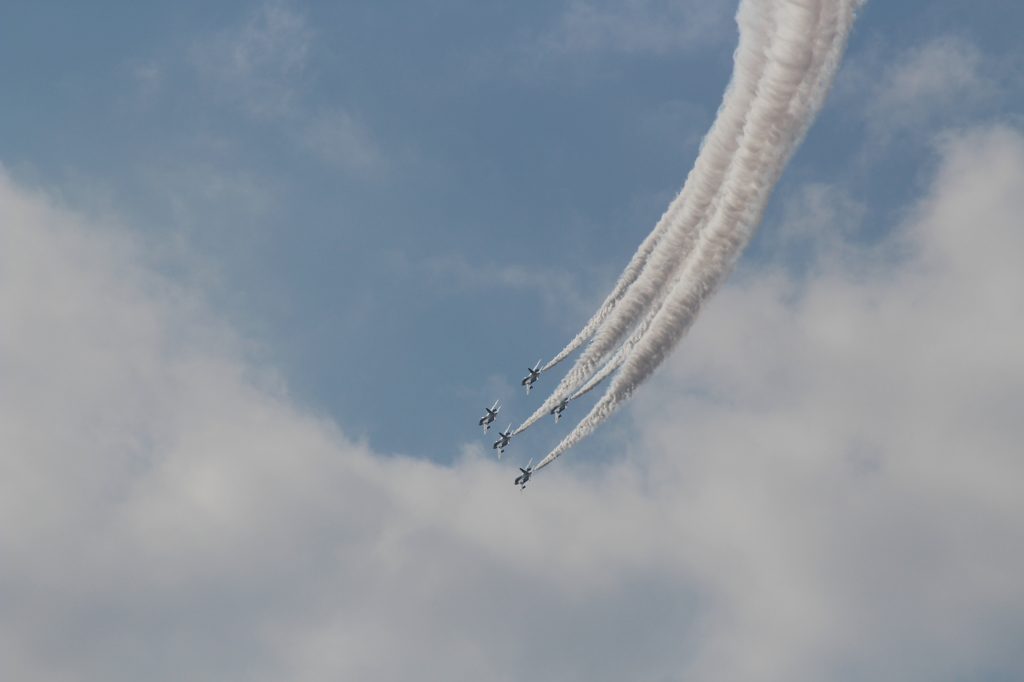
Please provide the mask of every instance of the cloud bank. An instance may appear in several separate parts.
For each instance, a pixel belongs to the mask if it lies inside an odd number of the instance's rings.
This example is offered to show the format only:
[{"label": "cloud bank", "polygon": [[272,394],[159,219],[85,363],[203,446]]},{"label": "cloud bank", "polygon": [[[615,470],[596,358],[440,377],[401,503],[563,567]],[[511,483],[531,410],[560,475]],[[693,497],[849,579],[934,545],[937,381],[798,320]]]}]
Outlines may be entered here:
[{"label": "cloud bank", "polygon": [[204,305],[200,295],[152,273],[145,248],[120,229],[85,218],[3,177],[0,185],[0,678],[23,680],[522,680],[1006,679],[1024,670],[1019,643],[1024,627],[1024,517],[1021,406],[1024,402],[1024,234],[1024,137],[1010,128],[991,127],[948,136],[933,187],[895,235],[870,251],[861,251],[822,227],[812,266],[799,281],[771,266],[743,272],[723,291],[668,372],[637,400],[634,414],[644,438],[627,462],[589,470],[582,464],[556,468],[521,495],[511,482],[514,472],[469,451],[452,467],[369,452],[326,420],[295,408],[277,376],[245,360],[245,344]]}]

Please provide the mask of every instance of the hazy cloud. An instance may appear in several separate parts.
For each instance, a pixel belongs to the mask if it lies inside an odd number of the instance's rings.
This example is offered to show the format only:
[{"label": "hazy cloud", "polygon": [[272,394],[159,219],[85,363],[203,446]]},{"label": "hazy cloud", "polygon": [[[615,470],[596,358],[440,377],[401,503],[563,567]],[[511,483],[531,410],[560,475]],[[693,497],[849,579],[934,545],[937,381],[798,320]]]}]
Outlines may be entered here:
[{"label": "hazy cloud", "polygon": [[877,253],[871,252],[863,253],[855,242],[862,227],[867,206],[853,199],[842,186],[811,182],[803,185],[790,195],[783,198],[783,215],[779,223],[763,233],[761,239],[772,251],[772,258],[788,267],[791,271],[812,268],[816,271],[831,270],[839,260],[849,269],[857,259],[862,263],[876,263],[877,268],[892,265]]},{"label": "hazy cloud", "polygon": [[351,113],[340,107],[325,110],[311,106],[309,92],[316,85],[315,78],[307,74],[308,63],[314,46],[315,32],[287,0],[264,0],[241,25],[230,27],[192,47],[191,60],[203,82],[214,93],[214,97],[240,107],[255,120],[280,126],[297,149],[332,166],[357,174],[374,175],[385,167],[385,159],[365,125],[359,123]]},{"label": "hazy cloud", "polygon": [[585,290],[578,276],[561,269],[536,267],[517,263],[502,263],[493,261],[471,262],[459,256],[432,256],[411,263],[404,255],[395,254],[391,265],[406,274],[422,278],[433,292],[472,294],[482,301],[502,299],[502,292],[530,292],[540,300],[543,308],[534,312],[559,323],[584,316],[595,304],[594,296]]},{"label": "hazy cloud", "polygon": [[562,14],[556,26],[540,39],[538,46],[542,52],[548,55],[607,52],[634,54],[664,54],[703,48],[727,37],[732,40],[734,29],[730,20],[735,10],[732,5],[706,0],[572,0]]},{"label": "hazy cloud", "polygon": [[905,128],[926,123],[935,112],[953,110],[962,111],[964,107],[974,107],[993,95],[997,88],[996,84],[987,74],[983,66],[983,56],[972,43],[953,37],[942,37],[905,53],[894,63],[885,68],[882,80],[877,84],[868,109],[868,116],[884,119],[891,126]]},{"label": "hazy cloud", "polygon": [[241,103],[251,115],[274,118],[292,114],[302,84],[300,77],[305,67],[313,35],[304,18],[290,8],[290,3],[283,0],[265,0],[242,25],[226,29],[209,39],[192,47],[192,61],[201,74],[215,85],[220,96],[227,96]]},{"label": "hazy cloud", "polygon": [[1002,100],[1007,92],[1016,88],[1017,71],[997,55],[989,54],[968,39],[949,35],[935,38],[924,44],[894,53],[876,48],[850,61],[837,83],[836,100],[849,103],[867,125],[869,147],[878,154],[893,142],[912,140],[920,145],[937,127],[960,124],[991,108]]},{"label": "hazy cloud", "polygon": [[587,470],[584,449],[541,473],[523,494],[512,485],[513,469],[467,449],[453,467],[372,453],[323,419],[297,410],[276,375],[245,360],[242,341],[207,309],[200,296],[149,272],[144,245],[0,178],[0,552],[0,677],[31,680],[496,679],[678,679],[771,681],[845,678],[935,680],[1012,676],[1024,668],[1017,635],[1024,629],[1023,427],[1024,339],[1024,138],[1015,130],[997,127],[948,138],[940,174],[910,219],[880,250],[899,252],[898,265],[876,273],[848,266],[845,254],[800,284],[772,266],[745,274],[719,294],[663,376],[640,393],[633,411],[644,437],[625,462]]},{"label": "hazy cloud", "polygon": [[383,170],[387,161],[372,141],[365,127],[361,125],[348,113],[340,109],[312,115],[305,123],[298,126],[293,134],[299,147],[320,158],[327,163],[355,173],[364,174],[372,174]]},{"label": "hazy cloud", "polygon": [[[1020,448],[1024,431],[1017,413],[1024,402],[1024,355],[1017,342],[1024,334],[1024,237],[1017,226],[1024,204],[1024,138],[1014,130],[994,127],[952,137],[944,144],[944,162],[930,194],[901,229],[880,246],[858,252],[851,243],[835,249],[825,240],[816,252],[831,264],[799,283],[783,271],[763,271],[723,290],[677,355],[661,391],[642,393],[635,412],[648,441],[642,451],[667,470],[652,478],[680,484],[677,517],[687,529],[685,545],[701,575],[712,576],[724,618],[713,627],[691,676],[708,680],[859,679],[947,680],[1015,677],[1024,667],[1024,659],[1013,641],[1024,628],[1024,585],[1017,578],[1024,566],[1024,506],[1018,493],[1024,479]],[[837,229],[825,211],[818,229],[826,234]]]}]

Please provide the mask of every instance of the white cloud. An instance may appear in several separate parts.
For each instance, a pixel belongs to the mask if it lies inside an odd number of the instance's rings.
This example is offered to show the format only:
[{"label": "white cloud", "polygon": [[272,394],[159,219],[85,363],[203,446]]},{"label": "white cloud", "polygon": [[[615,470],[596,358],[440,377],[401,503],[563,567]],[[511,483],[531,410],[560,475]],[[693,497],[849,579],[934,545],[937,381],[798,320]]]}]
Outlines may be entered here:
[{"label": "white cloud", "polygon": [[889,126],[907,128],[926,123],[938,112],[960,111],[977,106],[993,95],[997,89],[996,83],[985,74],[983,55],[972,43],[949,36],[935,39],[921,47],[909,50],[885,68],[882,80],[877,83],[868,111],[869,117],[884,119]]},{"label": "white cloud", "polygon": [[192,46],[191,61],[203,82],[216,100],[239,107],[253,120],[281,127],[296,149],[331,165],[362,175],[375,175],[385,167],[386,161],[367,128],[342,107],[316,111],[309,104],[309,92],[315,80],[305,74],[314,46],[315,32],[287,0],[265,0],[241,24],[226,29]]},{"label": "white cloud", "polygon": [[842,187],[823,183],[811,182],[805,184],[783,199],[783,220],[761,235],[761,239],[772,251],[772,256],[793,271],[810,269],[817,273],[834,269],[838,263],[849,270],[856,261],[863,267],[876,270],[891,265],[891,259],[884,258],[878,253],[863,253],[850,243],[862,227],[866,206],[854,200]]},{"label": "white cloud", "polygon": [[[1024,208],[1024,140],[1017,132],[998,127],[948,139],[943,166],[931,193],[897,237],[865,254],[819,244],[820,267],[801,285],[782,273],[759,273],[727,289],[711,305],[675,359],[662,391],[646,393],[637,406],[649,456],[667,471],[655,478],[684,483],[676,510],[692,563],[716,586],[725,620],[714,624],[707,649],[692,669],[695,679],[964,679],[1020,675],[1024,661],[1014,640],[1024,627],[1024,516],[1021,406],[1024,400],[1024,242],[1018,219]],[[835,230],[824,211],[821,233]],[[865,268],[865,262],[891,265],[887,270]]]},{"label": "white cloud", "polygon": [[1018,225],[1024,202],[1024,138],[1005,128],[949,138],[934,190],[881,255],[898,266],[882,272],[847,267],[843,254],[798,285],[774,270],[749,273],[717,297],[664,376],[640,395],[635,413],[646,436],[626,462],[585,472],[582,449],[548,468],[520,495],[509,467],[468,452],[453,467],[372,453],[324,420],[296,410],[274,375],[245,362],[239,341],[193,294],[148,272],[144,248],[113,229],[92,224],[0,178],[0,554],[0,678],[24,680],[434,679],[736,680],[851,679],[950,680],[1021,671],[1018,636],[1024,626],[1024,516],[1021,406],[1024,402],[1024,239]]},{"label": "white cloud", "polygon": [[557,26],[541,39],[537,47],[546,54],[610,52],[632,54],[665,54],[703,48],[733,34],[730,20],[735,8],[725,3],[702,0],[615,0],[611,1],[573,0],[561,16]]},{"label": "white cloud", "polygon": [[[624,571],[636,582],[649,573],[628,550],[651,542],[632,532],[629,544],[603,542],[604,531],[578,535],[578,522],[592,513],[606,529],[622,525],[600,499],[580,484],[551,475],[551,493],[524,498],[511,483],[515,469],[471,456],[452,469],[401,457],[380,458],[344,438],[331,423],[295,411],[282,388],[243,360],[239,341],[206,311],[200,299],[146,270],[144,249],[112,228],[93,225],[2,178],[0,187],[2,237],[0,299],[3,393],[0,456],[0,601],[0,676],[31,680],[346,678],[476,679],[525,676],[533,663],[524,653],[580,614],[628,601],[620,583]],[[565,606],[553,623],[545,622],[545,601]],[[687,614],[679,612],[639,627],[642,632]],[[557,519],[546,533],[534,533],[545,517]],[[602,637],[616,636],[625,627],[609,623]],[[637,499],[628,487],[610,498]],[[583,648],[587,641],[569,636],[567,643]]]},{"label": "white cloud", "polygon": [[868,148],[878,154],[895,142],[912,141],[918,144],[931,141],[927,137],[938,127],[963,124],[1005,102],[1007,94],[1017,92],[1018,68],[1008,56],[987,53],[973,42],[962,37],[948,35],[935,38],[922,45],[908,48],[893,54],[877,48],[851,58],[838,79],[834,100],[855,111],[867,124]]},{"label": "white cloud", "polygon": [[373,174],[382,170],[386,165],[386,160],[371,139],[365,127],[360,124],[348,113],[340,109],[311,116],[305,124],[298,127],[294,133],[294,137],[298,146],[328,163],[359,174]]},{"label": "white cloud", "polygon": [[191,55],[193,63],[203,76],[213,83],[219,96],[238,100],[253,116],[275,118],[292,115],[301,82],[299,78],[304,71],[313,35],[304,18],[292,10],[284,0],[265,0],[242,25],[224,30],[212,38],[193,46]]},{"label": "white cloud", "polygon": [[535,292],[536,297],[542,301],[542,309],[534,312],[543,313],[544,319],[563,322],[585,318],[600,302],[597,294],[583,291],[578,278],[572,274],[560,269],[538,267],[516,263],[510,264],[491,261],[471,263],[461,256],[453,255],[423,258],[411,263],[405,254],[394,254],[392,268],[423,278],[433,292],[473,293],[483,300],[502,298],[496,293],[502,291]]}]

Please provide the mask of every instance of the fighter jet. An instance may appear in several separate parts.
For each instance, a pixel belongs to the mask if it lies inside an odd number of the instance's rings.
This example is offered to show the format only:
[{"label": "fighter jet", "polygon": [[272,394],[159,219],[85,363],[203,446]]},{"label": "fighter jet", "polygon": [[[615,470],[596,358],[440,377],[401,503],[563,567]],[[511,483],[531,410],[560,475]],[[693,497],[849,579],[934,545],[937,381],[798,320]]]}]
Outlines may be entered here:
[{"label": "fighter jet", "polygon": [[488,431],[491,423],[495,420],[496,416],[500,409],[497,399],[492,407],[493,408],[485,408],[486,412],[485,416],[480,418],[478,424],[484,427],[484,434]]},{"label": "fighter jet", "polygon": [[500,438],[492,444],[492,449],[498,449],[499,453],[498,455],[499,460],[505,446],[509,444],[512,433],[511,426],[511,422],[504,432],[499,432]]},{"label": "fighter jet", "polygon": [[539,380],[541,360],[538,361],[534,368],[528,370],[529,374],[521,380],[521,385],[526,387],[527,394],[529,394],[533,383]]},{"label": "fighter jet", "polygon": [[570,399],[568,398],[563,398],[561,402],[556,406],[550,410],[549,414],[554,415],[556,424],[560,417],[560,415],[566,408]]},{"label": "fighter jet", "polygon": [[522,474],[516,478],[514,484],[519,486],[520,484],[521,490],[525,489],[525,485],[530,479],[533,471],[532,466],[532,458],[526,469],[520,468]]}]

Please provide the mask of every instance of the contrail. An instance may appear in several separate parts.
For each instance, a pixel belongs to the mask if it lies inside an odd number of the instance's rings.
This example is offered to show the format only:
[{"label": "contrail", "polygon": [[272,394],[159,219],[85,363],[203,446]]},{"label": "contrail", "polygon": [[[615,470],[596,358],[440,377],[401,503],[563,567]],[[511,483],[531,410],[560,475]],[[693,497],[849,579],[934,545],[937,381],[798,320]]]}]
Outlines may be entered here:
[{"label": "contrail", "polygon": [[603,365],[600,370],[594,373],[585,384],[570,396],[570,400],[574,400],[584,395],[592,390],[621,366],[632,350],[643,337],[652,322],[657,311],[655,310],[650,313],[637,327],[626,341],[619,347],[614,356]]},{"label": "contrail", "polygon": [[518,434],[547,415],[552,408],[586,382],[653,304],[660,304],[660,297],[667,294],[665,283],[679,267],[696,240],[697,234],[707,220],[709,208],[719,190],[741,137],[745,114],[755,97],[767,63],[764,55],[771,45],[772,32],[744,28],[747,23],[755,25],[771,20],[763,4],[745,2],[737,16],[741,29],[740,41],[736,51],[734,72],[715,120],[701,144],[700,153],[682,189],[628,265],[613,291],[580,333],[544,369],[552,367],[592,337],[592,341],[549,398],[513,433]]},{"label": "contrail", "polygon": [[[683,188],[635,254],[601,307],[573,340],[544,367],[545,371],[560,362],[589,339],[600,329],[615,307],[644,271],[649,258],[659,245],[664,235],[672,228],[675,233],[696,227],[692,222],[700,217],[702,208],[706,208],[722,178],[729,156],[735,148],[742,121],[738,114],[746,109],[754,95],[765,62],[756,55],[766,49],[770,34],[750,32],[742,36],[735,57],[736,67],[713,126],[702,142],[698,159]],[[678,245],[669,245],[677,258],[683,255]],[[679,213],[686,210],[686,218],[678,219]],[[747,14],[756,14],[758,8],[753,8]]]},{"label": "contrail", "polygon": [[[737,16],[741,46],[736,50],[733,81],[680,197],[687,204],[665,214],[673,219],[662,228],[635,275],[593,331],[592,342],[549,400],[555,403],[589,377],[584,392],[618,369],[605,394],[574,430],[535,468],[540,469],[588,434],[619,407],[661,365],[694,322],[701,308],[723,283],[759,223],[773,185],[820,108],[839,63],[859,0],[742,0]],[[731,93],[754,81],[753,96],[737,99],[745,106],[727,107]],[[602,370],[594,371],[632,328],[633,333]],[[715,139],[717,129],[734,131],[731,141]]]}]

